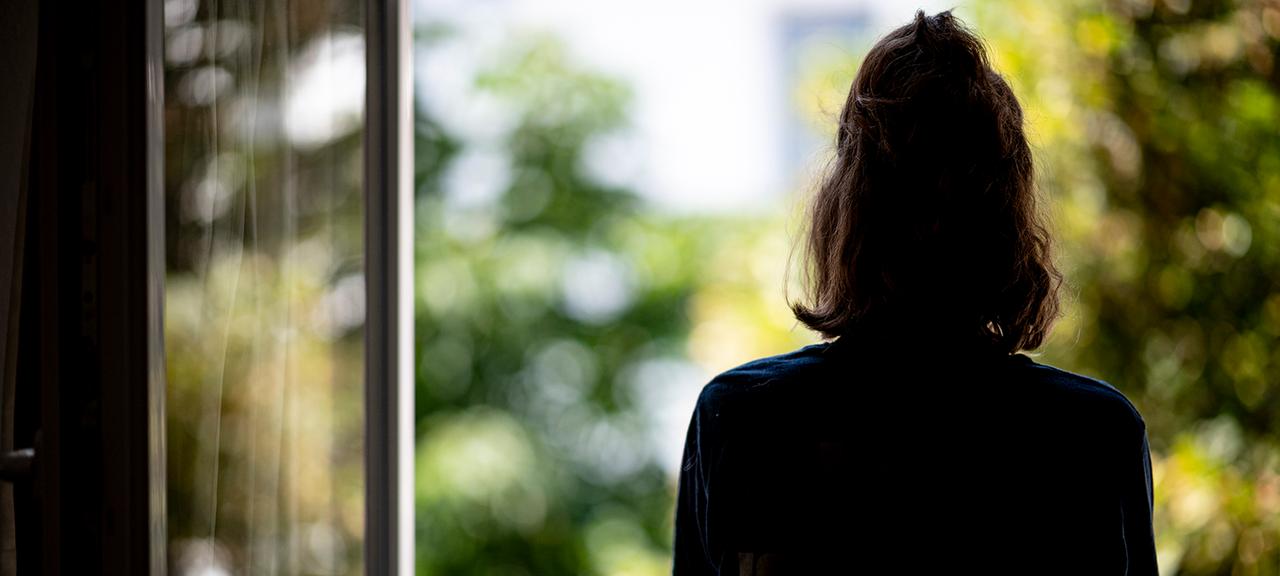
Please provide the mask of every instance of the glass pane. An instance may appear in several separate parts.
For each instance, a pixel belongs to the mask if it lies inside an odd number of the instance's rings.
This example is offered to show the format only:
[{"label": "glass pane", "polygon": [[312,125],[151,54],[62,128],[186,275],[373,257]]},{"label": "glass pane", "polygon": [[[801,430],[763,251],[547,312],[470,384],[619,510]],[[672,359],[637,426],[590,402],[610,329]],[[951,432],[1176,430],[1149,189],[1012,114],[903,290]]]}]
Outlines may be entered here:
[{"label": "glass pane", "polygon": [[364,307],[362,200],[362,135],[365,60],[361,3],[356,0],[168,0],[165,4],[165,83],[167,276],[166,305],[169,563],[173,574],[353,574],[362,572],[363,518],[363,341]]},{"label": "glass pane", "polygon": [[588,0],[415,1],[417,389],[416,548],[418,567],[430,574],[670,574],[676,482],[694,401],[712,375],[754,358],[786,352],[817,339],[797,325],[782,294],[789,247],[787,224],[797,189],[833,132],[823,111],[838,107],[853,73],[841,58],[862,48],[869,22],[859,7],[814,12],[772,3],[605,3]]}]

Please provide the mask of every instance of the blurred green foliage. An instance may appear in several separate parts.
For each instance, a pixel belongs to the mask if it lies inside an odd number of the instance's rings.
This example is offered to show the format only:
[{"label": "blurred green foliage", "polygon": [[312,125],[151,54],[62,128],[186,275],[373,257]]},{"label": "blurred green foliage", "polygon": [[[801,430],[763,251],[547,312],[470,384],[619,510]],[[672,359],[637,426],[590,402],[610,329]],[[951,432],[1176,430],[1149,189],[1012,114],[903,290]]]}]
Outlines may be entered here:
[{"label": "blurred green foliage", "polygon": [[[435,574],[533,574],[615,572],[618,564],[662,566],[668,501],[663,474],[645,461],[633,461],[635,421],[626,417],[626,399],[612,393],[613,378],[640,353],[678,353],[688,323],[680,312],[691,291],[688,270],[654,286],[609,285],[629,301],[626,310],[607,304],[571,311],[561,306],[565,268],[576,266],[585,274],[626,276],[625,246],[644,244],[627,237],[661,232],[619,217],[633,211],[637,199],[624,191],[608,189],[582,177],[577,162],[588,137],[622,123],[626,91],[615,82],[569,69],[554,44],[524,46],[507,68],[475,79],[483,89],[504,99],[518,111],[518,123],[504,144],[511,163],[511,184],[499,198],[469,204],[447,198],[441,188],[447,166],[462,153],[462,145],[433,119],[419,115],[417,126],[417,318],[419,435],[417,481],[419,571]],[[590,554],[592,537],[602,542],[608,553]],[[598,464],[617,460],[612,469]]]},{"label": "blurred green foliage", "polygon": [[1053,204],[1073,301],[1045,354],[1049,361],[1112,381],[1136,402],[1147,420],[1155,458],[1157,535],[1162,569],[1169,574],[1280,574],[1280,450],[1275,437],[1280,409],[1280,161],[1277,98],[1280,93],[1280,5],[1273,2],[1237,1],[980,3],[976,20],[1028,108],[1031,127],[1038,140],[1042,186]]},{"label": "blurred green foliage", "polygon": [[[780,286],[786,252],[779,225],[762,234],[705,218],[661,216],[649,210],[633,192],[600,184],[588,174],[581,159],[595,137],[626,127],[629,92],[615,81],[574,67],[560,43],[537,36],[514,41],[501,68],[484,71],[475,78],[476,91],[500,100],[516,117],[499,153],[509,161],[509,184],[495,197],[472,199],[452,197],[445,189],[451,163],[464,163],[468,147],[439,122],[420,111],[417,123],[417,306],[418,388],[418,571],[431,574],[653,574],[669,572],[673,481],[653,447],[652,399],[640,388],[665,370],[687,371],[691,342],[718,340],[723,332],[736,331],[755,348],[732,348],[737,355],[761,354],[798,343],[785,313],[762,319],[768,287]],[[683,430],[686,406],[680,407],[676,426]],[[765,262],[767,270],[744,261],[744,257]]]},{"label": "blurred green foliage", "polygon": [[[519,37],[511,42],[509,58],[474,78],[474,90],[516,112],[498,147],[510,175],[497,195],[462,201],[445,192],[451,169],[473,147],[422,108],[417,119],[418,569],[427,574],[657,574],[667,572],[674,490],[670,464],[651,448],[652,407],[638,391],[664,378],[656,366],[695,367],[694,374],[711,374],[753,357],[786,351],[813,339],[790,321],[782,295],[788,249],[786,206],[775,216],[684,217],[655,211],[631,191],[602,184],[581,167],[596,138],[628,127],[627,87],[580,67],[552,39]],[[1274,440],[1280,405],[1280,76],[1280,3],[1256,1],[1131,0],[1046,2],[984,0],[959,11],[991,44],[993,64],[1009,77],[1025,106],[1044,193],[1060,240],[1059,258],[1069,279],[1066,310],[1041,360],[1113,382],[1135,401],[1148,421],[1154,460],[1157,532],[1162,571],[1167,574],[1280,574],[1280,448]],[[827,125],[858,63],[852,58],[815,67],[814,77],[841,79],[799,105]],[[448,31],[423,30],[418,48],[429,52]],[[669,421],[682,427],[690,404]]]}]

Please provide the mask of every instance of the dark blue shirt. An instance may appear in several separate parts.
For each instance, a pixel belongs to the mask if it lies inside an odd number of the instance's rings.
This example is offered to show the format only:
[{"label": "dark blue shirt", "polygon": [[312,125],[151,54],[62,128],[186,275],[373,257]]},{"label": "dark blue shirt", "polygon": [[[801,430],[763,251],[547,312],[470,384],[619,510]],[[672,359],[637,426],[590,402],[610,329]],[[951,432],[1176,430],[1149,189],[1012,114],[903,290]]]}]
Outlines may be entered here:
[{"label": "dark blue shirt", "polygon": [[1029,574],[1156,575],[1150,459],[1144,420],[1125,396],[1107,383],[1036,363],[1024,354],[912,351],[869,337],[848,337],[751,362],[718,375],[703,389],[691,420],[684,453],[676,515],[674,575],[701,575],[1010,573]]}]

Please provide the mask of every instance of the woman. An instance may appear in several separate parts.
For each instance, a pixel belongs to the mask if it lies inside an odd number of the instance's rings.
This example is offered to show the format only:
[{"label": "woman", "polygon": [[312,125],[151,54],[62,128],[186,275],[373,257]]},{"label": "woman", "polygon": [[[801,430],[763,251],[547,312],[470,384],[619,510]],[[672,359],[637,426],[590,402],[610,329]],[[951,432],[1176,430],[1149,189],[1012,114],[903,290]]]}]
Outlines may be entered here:
[{"label": "woman", "polygon": [[929,17],[920,11],[913,22],[888,34],[869,51],[853,83],[839,121],[834,164],[812,200],[807,237],[808,299],[792,306],[798,319],[829,341],[740,366],[716,377],[701,393],[689,428],[679,488],[674,574],[697,574],[980,573],[1115,575],[1156,574],[1149,451],[1143,417],[1119,391],[1103,382],[1038,364],[1022,353],[1041,346],[1057,313],[1058,274],[1050,258],[1050,236],[1037,212],[1031,155],[1018,102],[1007,83],[989,66],[981,41],[948,12]]}]

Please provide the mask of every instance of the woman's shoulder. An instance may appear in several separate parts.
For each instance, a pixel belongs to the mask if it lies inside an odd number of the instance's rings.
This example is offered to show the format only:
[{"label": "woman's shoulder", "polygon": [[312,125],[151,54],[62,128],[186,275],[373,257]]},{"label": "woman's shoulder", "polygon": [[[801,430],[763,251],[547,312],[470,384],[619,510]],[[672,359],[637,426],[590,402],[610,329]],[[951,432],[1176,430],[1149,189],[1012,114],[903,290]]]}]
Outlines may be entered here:
[{"label": "woman's shoulder", "polygon": [[[755,359],[720,373],[705,384],[698,397],[697,410],[716,419],[735,413],[751,415],[763,411],[772,412],[798,398],[806,399],[838,397],[846,401],[851,395],[832,392],[833,388],[856,387],[859,393],[851,396],[870,402],[910,402],[923,392],[934,404],[952,397],[959,406],[980,402],[1038,414],[1051,421],[1056,413],[1066,420],[1117,431],[1145,431],[1145,421],[1133,401],[1109,382],[1036,361],[1024,354],[1013,354],[997,362],[963,363],[921,357],[870,362],[864,354],[860,361],[850,358],[849,350],[825,342],[805,346],[787,353]],[[913,373],[930,382],[917,382]],[[918,388],[911,390],[892,390],[897,387]],[[967,373],[976,369],[983,373]]]},{"label": "woman's shoulder", "polygon": [[755,359],[719,373],[704,386],[698,400],[699,407],[716,407],[735,398],[759,395],[780,385],[799,380],[826,365],[830,358],[826,353],[831,345],[827,341],[805,346],[787,353]]},{"label": "woman's shoulder", "polygon": [[1015,387],[1027,387],[1026,392],[1037,394],[1047,402],[1071,409],[1077,413],[1087,413],[1109,418],[1115,423],[1145,428],[1145,422],[1136,405],[1118,388],[1106,381],[1035,361],[1025,354],[1018,353],[1010,357],[1012,369],[1010,384]]}]

